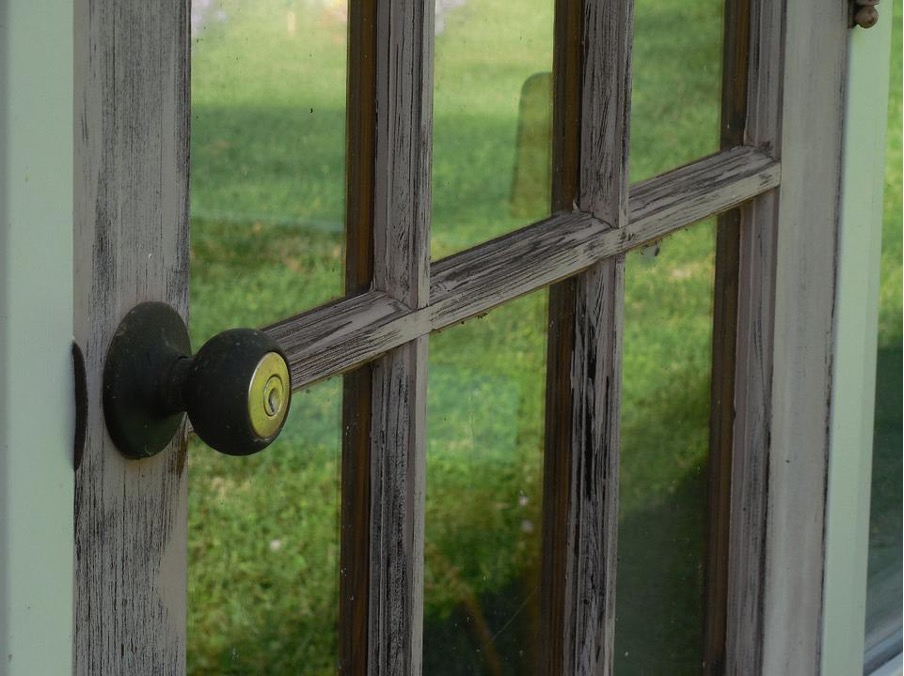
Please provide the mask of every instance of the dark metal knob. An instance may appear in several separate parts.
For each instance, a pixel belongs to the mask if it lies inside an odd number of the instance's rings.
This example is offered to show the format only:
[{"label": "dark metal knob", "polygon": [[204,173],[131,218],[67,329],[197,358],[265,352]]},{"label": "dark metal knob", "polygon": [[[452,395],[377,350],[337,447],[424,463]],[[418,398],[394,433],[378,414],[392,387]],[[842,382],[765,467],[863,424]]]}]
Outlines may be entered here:
[{"label": "dark metal knob", "polygon": [[231,329],[212,337],[192,358],[187,328],[175,310],[163,303],[142,303],[125,316],[111,342],[104,369],[103,384],[104,413],[108,431],[117,448],[129,458],[144,458],[158,453],[172,440],[187,413],[197,435],[214,449],[229,455],[249,455],[264,449],[277,437],[286,420],[291,398],[291,378],[286,357],[276,342],[264,333],[253,329]]}]

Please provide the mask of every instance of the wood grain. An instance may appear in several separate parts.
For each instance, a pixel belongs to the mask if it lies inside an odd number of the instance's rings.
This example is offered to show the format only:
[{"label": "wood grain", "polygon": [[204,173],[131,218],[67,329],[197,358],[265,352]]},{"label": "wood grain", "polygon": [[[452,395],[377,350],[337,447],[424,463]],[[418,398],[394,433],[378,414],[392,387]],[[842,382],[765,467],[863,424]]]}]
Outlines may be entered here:
[{"label": "wood grain", "polygon": [[[426,444],[427,335],[418,334],[381,357],[373,364],[371,427],[371,488],[368,674],[420,674],[422,656],[423,568]],[[374,288],[414,311],[426,307],[429,300],[429,249],[432,122],[434,5],[420,0],[386,0],[376,4],[376,129],[373,239],[374,243]]]},{"label": "wood grain", "polygon": [[[764,629],[764,577],[768,484],[770,456],[774,335],[776,247],[778,227],[777,191],[759,196],[738,210],[732,247],[737,246],[737,290],[733,398],[729,543],[726,600],[725,673],[762,673]],[[732,107],[734,133],[773,156],[780,151],[783,19],[784,3],[779,0],[749,0],[747,27],[749,34],[747,95]],[[744,30],[742,23],[735,30]]]},{"label": "wood grain", "polygon": [[295,389],[355,368],[420,336],[480,314],[507,301],[579,273],[602,260],[628,252],[776,188],[780,179],[780,164],[756,149],[740,147],[708,157],[695,163],[631,187],[628,224],[622,229],[611,228],[589,215],[580,212],[560,214],[432,264],[430,303],[417,311],[382,291],[370,291],[325,305],[274,324],[266,329],[285,349],[290,361]]},{"label": "wood grain", "polygon": [[[550,296],[550,325],[547,372],[547,439],[545,451],[543,581],[540,613],[546,620],[541,659],[545,673],[613,673],[616,557],[617,541],[621,346],[624,294],[624,251],[595,260],[582,274],[561,284]],[[565,25],[556,34],[556,66],[564,65],[563,72],[555,70],[554,78],[579,78],[580,121],[575,127],[568,118],[574,104],[568,99],[555,101],[553,134],[557,136],[579,135],[578,154],[553,161],[559,172],[552,179],[566,187],[553,191],[563,201],[553,207],[566,209],[569,202],[601,222],[595,234],[622,235],[628,223],[628,156],[631,79],[631,41],[633,33],[633,1],[565,2],[557,4],[557,21]],[[556,145],[568,151],[574,146],[567,141]],[[580,69],[572,67],[578,49]],[[577,188],[569,195],[567,187]]]},{"label": "wood grain", "polygon": [[[574,659],[570,649],[574,633],[573,606],[573,586],[567,582],[574,561],[568,545],[573,545],[572,514],[573,453],[572,444],[573,399],[572,394],[572,366],[576,326],[577,284],[575,279],[567,279],[550,287],[548,296],[547,343],[542,521],[541,530],[542,535],[538,640],[539,672],[552,674],[569,673],[564,665]],[[581,134],[584,55],[581,45],[583,38],[583,3],[572,0],[556,0],[555,7],[553,65],[554,98],[553,102],[551,207],[553,211],[567,213],[576,209],[581,177]],[[589,234],[596,234],[603,223],[587,214]]]},{"label": "wood grain", "polygon": [[373,422],[371,490],[372,496],[369,654],[368,674],[421,674],[422,652],[423,572],[425,478],[427,359],[427,336],[423,336],[392,351],[374,364]]},{"label": "wood grain", "polygon": [[825,553],[825,520],[832,379],[836,273],[847,35],[846,6],[812,6],[806,3],[787,3],[785,8],[780,153],[785,171],[779,198],[774,265],[775,292],[770,420],[768,457],[762,606],[763,610],[762,673],[812,674],[832,665],[821,665],[822,614]]},{"label": "wood grain", "polygon": [[132,462],[119,454],[106,434],[101,407],[101,376],[108,343],[122,316],[137,303],[148,300],[165,301],[186,316],[188,295],[189,4],[173,0],[151,4],[134,0],[80,0],[75,5],[75,289],[75,336],[85,353],[88,389],[88,420],[84,457],[76,474],[75,515],[76,582],[74,650],[75,672],[84,675],[185,673],[187,498],[184,437],[178,437],[170,447],[152,459]]},{"label": "wood grain", "polygon": [[[340,531],[338,671],[342,674],[366,674],[368,646],[370,560],[371,446],[372,367],[366,364],[344,377],[342,400],[342,447]],[[376,87],[376,0],[363,0],[348,4],[348,46],[346,114],[346,141],[345,288],[348,295],[362,294],[370,288],[373,280],[374,252],[373,224],[374,202]]]},{"label": "wood grain", "polygon": [[[704,570],[704,633],[703,656],[705,674],[716,676],[725,673],[731,514],[731,487],[735,405],[739,264],[742,211],[742,206],[718,216],[716,232],[709,426],[709,454],[707,460],[707,487]],[[749,73],[751,7],[749,0],[736,0],[724,3],[720,139],[722,149],[743,144],[746,126]]]}]

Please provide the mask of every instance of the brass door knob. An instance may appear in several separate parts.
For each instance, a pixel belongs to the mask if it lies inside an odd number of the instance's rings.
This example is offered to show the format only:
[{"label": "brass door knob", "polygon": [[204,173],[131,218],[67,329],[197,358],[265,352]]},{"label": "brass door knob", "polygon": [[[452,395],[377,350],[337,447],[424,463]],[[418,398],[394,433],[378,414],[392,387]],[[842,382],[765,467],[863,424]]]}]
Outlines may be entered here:
[{"label": "brass door knob", "polygon": [[278,435],[286,420],[291,398],[291,378],[286,356],[275,341],[263,332],[251,329],[230,329],[213,337],[192,357],[187,328],[176,311],[164,303],[141,303],[125,316],[111,342],[104,367],[103,384],[104,415],[109,434],[119,451],[131,458],[149,457],[161,451],[173,438],[187,413],[196,434],[214,449],[229,455],[250,455],[267,447]]}]

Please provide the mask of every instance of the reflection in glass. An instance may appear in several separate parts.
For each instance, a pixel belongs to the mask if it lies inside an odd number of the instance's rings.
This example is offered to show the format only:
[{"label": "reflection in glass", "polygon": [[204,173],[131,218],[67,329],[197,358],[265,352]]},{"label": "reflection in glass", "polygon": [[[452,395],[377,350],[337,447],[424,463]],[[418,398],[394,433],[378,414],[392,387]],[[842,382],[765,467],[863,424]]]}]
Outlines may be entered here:
[{"label": "reflection in glass", "polygon": [[428,398],[428,429],[425,564],[424,673],[446,675],[533,673],[539,608],[540,518],[542,495],[543,414],[545,379],[546,292],[540,291],[493,311],[488,316],[448,330],[431,338]]},{"label": "reflection in glass", "polygon": [[194,439],[189,448],[189,563],[188,674],[333,674],[337,657],[340,444],[340,382],[336,378],[293,395],[289,419],[279,438],[262,453],[246,457],[224,457]]},{"label": "reflection in glass", "polygon": [[623,364],[617,594],[615,650],[616,672],[621,674],[700,673],[703,657],[703,568],[708,436],[714,256],[713,227],[700,223],[644,251],[629,254],[626,265],[625,325]]},{"label": "reflection in glass", "polygon": [[702,0],[692,3],[681,0],[636,0],[634,39],[632,57],[632,114],[630,134],[630,176],[632,182],[649,178],[717,151],[719,147],[723,11],[724,0]]},{"label": "reflection in glass", "polygon": [[[343,286],[346,50],[346,4],[329,0],[194,0],[192,5],[191,332],[195,350],[210,336],[232,326],[260,327],[341,295]],[[193,440],[189,452],[189,619],[188,671],[194,674],[335,673],[337,652],[340,436],[339,383],[330,381],[295,395],[288,422],[279,439],[263,453],[247,458],[224,457]]]},{"label": "reflection in glass", "polygon": [[549,177],[549,121],[552,56],[553,0],[436,0],[436,16],[432,231],[432,255],[435,260],[548,215]]},{"label": "reflection in glass", "polygon": [[333,0],[195,0],[192,9],[192,142],[191,154],[192,278],[192,308],[211,308],[212,332],[237,324],[259,327],[337,296],[342,291],[345,146],[346,6]]}]

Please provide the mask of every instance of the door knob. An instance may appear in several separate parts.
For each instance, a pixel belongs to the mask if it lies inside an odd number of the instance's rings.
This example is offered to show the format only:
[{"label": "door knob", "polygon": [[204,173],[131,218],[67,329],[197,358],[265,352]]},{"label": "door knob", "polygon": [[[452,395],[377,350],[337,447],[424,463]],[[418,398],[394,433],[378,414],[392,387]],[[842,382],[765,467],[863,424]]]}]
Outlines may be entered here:
[{"label": "door knob", "polygon": [[145,458],[158,453],[172,440],[187,413],[195,432],[208,445],[227,455],[249,455],[264,449],[277,437],[286,420],[291,398],[291,380],[286,356],[275,341],[263,332],[251,329],[230,329],[214,336],[192,357],[187,327],[175,310],[164,303],[148,302],[136,306],[122,320],[109,346],[103,373],[103,409],[108,432],[119,451],[131,458]]}]

